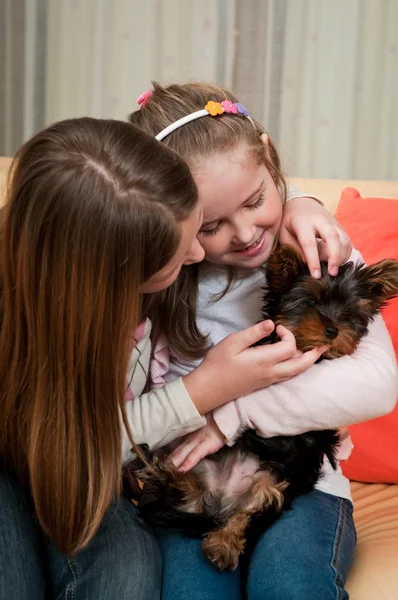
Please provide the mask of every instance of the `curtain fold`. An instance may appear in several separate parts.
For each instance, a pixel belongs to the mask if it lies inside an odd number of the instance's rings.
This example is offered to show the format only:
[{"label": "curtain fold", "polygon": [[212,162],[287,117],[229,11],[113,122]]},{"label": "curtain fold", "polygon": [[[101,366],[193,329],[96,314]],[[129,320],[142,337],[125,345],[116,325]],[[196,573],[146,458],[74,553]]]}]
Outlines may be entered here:
[{"label": "curtain fold", "polygon": [[288,174],[293,176],[380,179],[398,179],[398,33],[398,0],[201,0],[18,0],[0,0],[0,155],[11,155],[21,143],[42,127],[56,120],[83,115],[123,119],[135,106],[136,98],[155,80],[165,83],[192,80],[216,81],[232,89],[254,117],[261,121],[278,145]]}]

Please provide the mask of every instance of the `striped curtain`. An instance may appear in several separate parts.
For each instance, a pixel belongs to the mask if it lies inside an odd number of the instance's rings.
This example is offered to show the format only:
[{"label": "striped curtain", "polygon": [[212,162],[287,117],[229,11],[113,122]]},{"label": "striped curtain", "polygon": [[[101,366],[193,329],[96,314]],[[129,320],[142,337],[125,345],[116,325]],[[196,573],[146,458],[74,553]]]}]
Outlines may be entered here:
[{"label": "striped curtain", "polygon": [[85,115],[108,118],[123,118],[136,107],[135,100],[155,79],[164,82],[188,80],[208,80],[232,84],[232,62],[234,37],[235,1],[229,0],[0,0],[0,155],[11,155],[22,142],[43,126],[60,119]]},{"label": "striped curtain", "polygon": [[286,170],[292,176],[377,179],[398,179],[398,33],[398,0],[43,0],[0,0],[0,155],[11,155],[21,143],[41,127],[58,119],[83,115],[123,118],[135,107],[135,98],[155,80],[165,83],[173,81],[200,80],[216,81],[232,89],[255,117],[264,123],[280,149]]}]

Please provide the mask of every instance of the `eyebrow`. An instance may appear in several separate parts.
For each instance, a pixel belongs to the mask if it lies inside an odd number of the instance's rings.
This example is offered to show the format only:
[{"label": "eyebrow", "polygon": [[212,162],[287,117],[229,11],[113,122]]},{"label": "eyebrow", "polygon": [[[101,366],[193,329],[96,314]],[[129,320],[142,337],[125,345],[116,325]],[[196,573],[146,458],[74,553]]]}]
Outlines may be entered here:
[{"label": "eyebrow", "polygon": [[[265,182],[263,179],[260,184],[256,190],[252,193],[243,201],[242,206],[254,198],[260,191],[263,187]],[[208,225],[212,223],[214,223],[220,220],[220,218],[216,218],[209,221],[203,221],[202,226]]]},{"label": "eyebrow", "polygon": [[244,204],[250,200],[259,193],[262,188],[264,184],[264,180],[262,180],[262,181],[258,188],[242,203]]}]

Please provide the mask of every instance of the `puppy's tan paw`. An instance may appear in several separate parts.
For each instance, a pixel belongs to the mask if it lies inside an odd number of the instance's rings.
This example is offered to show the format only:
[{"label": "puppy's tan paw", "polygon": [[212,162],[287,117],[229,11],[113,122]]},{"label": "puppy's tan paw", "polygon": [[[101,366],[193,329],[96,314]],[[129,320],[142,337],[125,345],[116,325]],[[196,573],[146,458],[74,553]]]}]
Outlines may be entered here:
[{"label": "puppy's tan paw", "polygon": [[236,569],[238,565],[240,557],[244,550],[245,544],[244,538],[232,538],[230,534],[222,530],[218,530],[208,534],[204,540],[202,546],[204,552],[209,560],[218,571],[232,571]]}]

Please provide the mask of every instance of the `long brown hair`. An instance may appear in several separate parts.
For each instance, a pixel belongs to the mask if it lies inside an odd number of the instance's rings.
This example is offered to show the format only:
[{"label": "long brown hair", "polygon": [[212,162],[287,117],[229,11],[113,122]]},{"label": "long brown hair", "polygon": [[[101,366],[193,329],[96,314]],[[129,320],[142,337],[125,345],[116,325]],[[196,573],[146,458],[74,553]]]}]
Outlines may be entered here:
[{"label": "long brown hair", "polygon": [[3,467],[13,469],[30,491],[40,525],[51,537],[61,551],[72,554],[86,546],[96,531],[110,502],[121,492],[121,414],[126,425],[124,402],[129,343],[142,314],[139,286],[168,263],[177,249],[181,234],[180,222],[188,217],[197,204],[197,190],[187,165],[178,155],[129,123],[83,118],[62,121],[38,133],[17,152],[11,171],[7,202],[2,214],[0,270],[1,277],[0,310],[0,460]]},{"label": "long brown hair", "polygon": [[[269,158],[265,152],[261,137],[265,130],[257,121],[248,119],[242,116],[225,113],[213,118],[199,118],[180,127],[163,139],[162,143],[176,151],[186,160],[193,170],[205,159],[215,157],[221,153],[231,151],[240,144],[246,144],[255,163],[265,165],[272,177],[280,193],[282,204],[286,198],[286,182],[278,153],[273,142],[269,139]],[[196,322],[196,310],[198,291],[198,282],[202,266],[196,264],[183,269],[179,278],[163,295],[163,301],[156,312],[170,343],[175,352],[184,358],[191,359],[202,358],[208,346],[208,338],[199,331]],[[153,90],[140,109],[129,115],[129,121],[154,136],[175,121],[191,113],[204,108],[209,100],[220,102],[227,99],[233,102],[239,101],[232,93],[217,85],[204,83],[174,84],[164,87],[153,81]],[[219,298],[226,292],[233,281],[236,273],[232,267],[227,268],[229,283]]]}]

